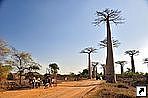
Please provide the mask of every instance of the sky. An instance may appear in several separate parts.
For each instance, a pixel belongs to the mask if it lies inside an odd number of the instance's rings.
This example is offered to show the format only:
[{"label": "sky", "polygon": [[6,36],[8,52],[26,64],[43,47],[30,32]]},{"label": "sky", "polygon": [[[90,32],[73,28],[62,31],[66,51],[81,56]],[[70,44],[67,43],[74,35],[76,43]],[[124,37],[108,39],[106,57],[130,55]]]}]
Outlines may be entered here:
[{"label": "sky", "polygon": [[[96,61],[101,63],[105,63],[106,53],[106,49],[99,49],[98,42],[102,40],[106,37],[106,28],[104,24],[99,27],[93,25],[92,22],[97,18],[95,14],[97,10],[98,11],[102,11],[106,8],[114,9],[118,9],[122,11],[121,16],[126,20],[124,24],[118,25],[111,24],[112,36],[117,39],[122,43],[118,48],[114,48],[114,57],[115,61],[122,60],[128,61],[128,65],[125,65],[125,69],[130,66],[130,57],[124,54],[125,50],[135,49],[140,51],[139,55],[134,57],[135,61],[136,71],[147,72],[147,66],[143,64],[142,60],[148,56],[148,2],[147,0],[85,0],[3,0],[0,7],[0,38],[5,39],[8,43],[14,47],[19,50],[26,51],[30,53],[36,61],[42,65],[40,73],[45,73],[47,68],[50,63],[55,62],[59,65],[60,68],[59,73],[63,74],[67,74],[71,72],[77,73],[82,70],[88,66],[87,61],[87,54],[80,54],[81,50],[87,47],[91,47],[98,48],[97,53],[91,55],[92,61]],[[120,73],[120,66],[115,64],[115,69],[116,73]],[[98,66],[99,73],[103,70]]]}]

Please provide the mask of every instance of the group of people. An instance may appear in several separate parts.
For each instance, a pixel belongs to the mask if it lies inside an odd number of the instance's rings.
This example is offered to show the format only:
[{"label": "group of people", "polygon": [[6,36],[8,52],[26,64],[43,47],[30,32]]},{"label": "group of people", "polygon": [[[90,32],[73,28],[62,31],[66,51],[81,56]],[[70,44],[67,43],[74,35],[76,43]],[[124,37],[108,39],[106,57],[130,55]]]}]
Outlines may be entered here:
[{"label": "group of people", "polygon": [[57,86],[56,80],[55,79],[50,77],[46,77],[43,81],[43,83],[45,87],[45,88],[55,86]]},{"label": "group of people", "polygon": [[32,88],[37,88],[41,86],[42,83],[44,87],[45,88],[52,87],[53,86],[57,86],[57,84],[56,79],[52,78],[49,76],[45,76],[42,80],[39,78],[33,77],[33,78],[30,83],[32,84]]},{"label": "group of people", "polygon": [[34,76],[31,82],[32,84],[32,88],[37,88],[41,86],[41,82],[42,82],[40,78],[35,79],[37,78],[35,77]]}]

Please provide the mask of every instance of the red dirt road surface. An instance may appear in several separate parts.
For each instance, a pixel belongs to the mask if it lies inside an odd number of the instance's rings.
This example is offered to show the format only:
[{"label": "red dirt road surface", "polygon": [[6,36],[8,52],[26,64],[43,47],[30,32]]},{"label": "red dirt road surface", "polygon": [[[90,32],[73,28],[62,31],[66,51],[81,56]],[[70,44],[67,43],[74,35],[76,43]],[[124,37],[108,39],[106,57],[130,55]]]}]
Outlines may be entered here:
[{"label": "red dirt road surface", "polygon": [[63,82],[56,87],[50,87],[46,89],[42,88],[36,89],[24,90],[20,90],[10,91],[0,92],[0,98],[81,98],[83,97],[92,90],[98,85],[102,83],[104,83],[104,81],[96,80],[98,81],[94,80],[82,80],[84,81],[79,81],[67,82]]}]

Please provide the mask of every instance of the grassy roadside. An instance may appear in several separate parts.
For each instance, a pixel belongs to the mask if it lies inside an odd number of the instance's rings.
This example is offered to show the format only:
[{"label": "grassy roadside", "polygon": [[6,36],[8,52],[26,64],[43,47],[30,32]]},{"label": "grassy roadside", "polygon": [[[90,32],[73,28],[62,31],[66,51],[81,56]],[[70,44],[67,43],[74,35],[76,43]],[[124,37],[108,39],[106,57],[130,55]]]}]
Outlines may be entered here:
[{"label": "grassy roadside", "polygon": [[99,85],[93,90],[87,94],[86,95],[84,98],[136,98],[136,89],[134,87],[128,86],[124,84],[119,83],[113,84],[107,83],[103,83],[105,84],[101,84]]}]

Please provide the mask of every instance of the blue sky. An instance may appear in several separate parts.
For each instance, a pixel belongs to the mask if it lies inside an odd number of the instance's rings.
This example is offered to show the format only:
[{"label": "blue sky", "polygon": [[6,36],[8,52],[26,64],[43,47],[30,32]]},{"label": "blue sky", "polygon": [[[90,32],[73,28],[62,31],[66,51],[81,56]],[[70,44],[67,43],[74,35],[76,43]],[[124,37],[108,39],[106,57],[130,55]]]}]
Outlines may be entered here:
[{"label": "blue sky", "polygon": [[[109,8],[122,10],[122,16],[127,20],[124,24],[116,26],[111,23],[112,29],[112,35],[121,42],[120,47],[116,49],[114,53],[115,61],[120,60],[125,60],[129,61],[125,68],[129,66],[130,68],[130,60],[129,56],[124,55],[124,51],[131,49],[137,49],[141,51],[140,55],[135,57],[135,63],[137,71],[146,71],[147,66],[142,64],[142,59],[148,56],[148,38],[147,40],[148,32],[148,11],[148,2],[145,0],[110,0],[3,0],[0,10],[0,37],[6,40],[13,46],[20,50],[26,51],[32,54],[33,57],[43,66],[41,72],[44,73],[46,68],[50,62],[56,62],[59,64],[60,70],[59,72],[63,74],[71,72],[75,72],[82,71],[82,69],[87,68],[87,55],[78,53],[83,49],[90,46],[98,48],[98,42],[104,39],[106,35],[106,29],[103,23],[99,28],[92,25],[93,20],[96,18],[95,13],[97,10],[100,11],[106,8]],[[98,61],[105,64],[105,49],[99,49],[97,53],[93,54],[92,57],[93,61]],[[116,66],[116,73],[120,72],[119,70],[119,66]]]}]

